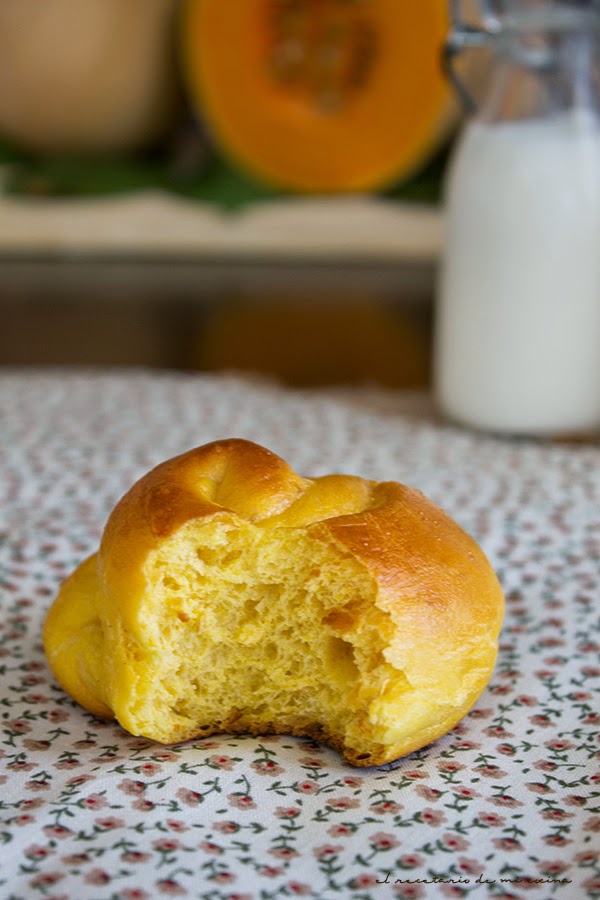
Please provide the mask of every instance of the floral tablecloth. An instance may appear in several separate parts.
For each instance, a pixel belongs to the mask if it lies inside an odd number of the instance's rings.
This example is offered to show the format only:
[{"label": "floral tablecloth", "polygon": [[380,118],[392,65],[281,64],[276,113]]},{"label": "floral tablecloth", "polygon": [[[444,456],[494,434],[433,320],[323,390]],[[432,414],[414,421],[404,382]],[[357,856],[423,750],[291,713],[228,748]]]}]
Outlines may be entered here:
[{"label": "floral tablecloth", "polygon": [[[463,897],[577,900],[600,896],[599,811],[598,612],[600,605],[600,446],[564,445],[477,435],[437,421],[418,398],[375,389],[301,392],[234,376],[139,372],[4,371],[0,376],[1,595],[0,642],[0,897],[4,900],[124,900],[176,896],[210,900],[301,897],[362,899]],[[397,479],[422,489],[477,538],[495,565],[507,595],[507,612],[496,673],[474,709],[452,733],[412,756],[380,768],[354,770],[333,751],[308,740],[285,737],[217,737],[167,748],[133,736],[84,712],[57,686],[46,664],[40,638],[43,616],[62,579],[95,547],[114,502],[142,473],[164,458],[207,441],[226,436],[243,436],[271,447],[307,476],[342,470],[376,479]]]}]

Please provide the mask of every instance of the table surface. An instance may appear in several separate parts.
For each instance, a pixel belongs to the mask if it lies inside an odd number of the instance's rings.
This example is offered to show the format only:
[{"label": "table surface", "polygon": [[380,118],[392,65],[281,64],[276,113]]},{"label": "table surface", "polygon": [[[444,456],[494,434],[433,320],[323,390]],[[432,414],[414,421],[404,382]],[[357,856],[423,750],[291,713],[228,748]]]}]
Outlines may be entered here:
[{"label": "table surface", "polygon": [[[600,447],[593,445],[563,445],[474,434],[437,420],[426,398],[373,388],[292,392],[271,382],[224,375],[190,375],[139,370],[57,371],[4,370],[0,375],[1,544],[0,695],[2,708],[0,897],[15,900],[74,898],[108,900],[178,896],[216,900],[228,898],[403,898],[474,897],[576,900],[600,895],[598,784],[598,601],[600,566]],[[359,770],[346,765],[336,752],[309,740],[286,737],[219,736],[174,747],[159,746],[87,714],[57,686],[45,662],[40,637],[43,616],[62,579],[97,545],[104,522],[117,498],[152,465],[185,449],[225,436],[246,437],[271,447],[305,475],[342,471],[377,479],[396,479],[422,489],[476,537],[494,564],[507,595],[507,609],[497,668],[485,693],[458,727],[431,746],[385,767]]]}]

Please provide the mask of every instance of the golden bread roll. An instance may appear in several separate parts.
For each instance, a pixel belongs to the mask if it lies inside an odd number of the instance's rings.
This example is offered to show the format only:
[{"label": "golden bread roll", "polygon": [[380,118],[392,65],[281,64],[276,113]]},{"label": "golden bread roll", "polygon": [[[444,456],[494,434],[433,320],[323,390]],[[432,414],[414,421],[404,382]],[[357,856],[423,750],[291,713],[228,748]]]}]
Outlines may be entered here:
[{"label": "golden bread roll", "polygon": [[504,601],[497,578],[481,549],[452,519],[419,492],[394,482],[379,483],[347,475],[302,479],[274,453],[247,440],[231,439],[207,444],[161,464],[137,482],[118,503],[106,525],[99,552],[84,562],[64,584],[45,621],[44,640],[48,660],[60,684],[82,705],[97,716],[115,717],[127,731],[167,744],[216,733],[286,733],[311,736],[336,748],[356,766],[380,765],[418,749],[447,732],[464,716],[487,684],[494,666]]}]

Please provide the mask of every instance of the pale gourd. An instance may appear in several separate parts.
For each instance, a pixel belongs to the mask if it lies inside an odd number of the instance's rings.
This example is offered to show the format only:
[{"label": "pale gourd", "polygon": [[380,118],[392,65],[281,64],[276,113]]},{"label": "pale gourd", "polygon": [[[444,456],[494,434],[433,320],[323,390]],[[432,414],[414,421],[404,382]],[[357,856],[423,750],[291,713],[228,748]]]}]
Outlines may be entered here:
[{"label": "pale gourd", "polygon": [[119,152],[140,146],[159,137],[169,125],[176,109],[178,92],[174,19],[178,5],[177,0],[3,0],[0,4],[0,135],[25,148],[48,153],[67,152]]}]

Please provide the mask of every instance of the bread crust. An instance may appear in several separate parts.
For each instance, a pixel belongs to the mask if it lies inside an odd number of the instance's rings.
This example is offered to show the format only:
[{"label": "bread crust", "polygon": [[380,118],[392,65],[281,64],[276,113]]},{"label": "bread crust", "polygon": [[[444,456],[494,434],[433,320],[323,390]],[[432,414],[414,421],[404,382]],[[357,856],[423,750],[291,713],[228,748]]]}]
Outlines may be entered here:
[{"label": "bread crust", "polygon": [[[365,567],[378,584],[377,605],[390,617],[395,629],[385,653],[387,661],[402,672],[416,691],[420,691],[442,711],[435,721],[420,728],[418,716],[412,733],[394,733],[395,723],[389,722],[390,742],[378,752],[364,755],[319,724],[286,730],[324,740],[342,752],[353,765],[372,765],[390,761],[427,744],[448,731],[464,716],[486,685],[494,665],[504,605],[501,587],[482,549],[456,522],[419,492],[392,481],[378,483],[353,476],[337,475],[314,479],[301,478],[277,455],[253,442],[232,438],[204,445],[160,464],[137,482],[117,504],[107,523],[97,556],[85,562],[85,579],[79,570],[65,583],[45,622],[44,637],[48,659],[61,685],[95,715],[114,715],[129,731],[136,731],[128,706],[135,683],[135,640],[146,588],[143,568],[149,554],[191,520],[246,520],[265,528],[303,528],[317,540],[328,540]],[[96,648],[85,663],[85,627],[103,640],[104,652]],[[74,639],[81,652],[76,666],[73,659]],[[86,623],[74,611],[83,607],[87,610]],[[98,673],[99,659],[104,659],[104,670]],[[279,731],[276,721],[268,730]],[[233,721],[228,730],[237,731]]]}]

